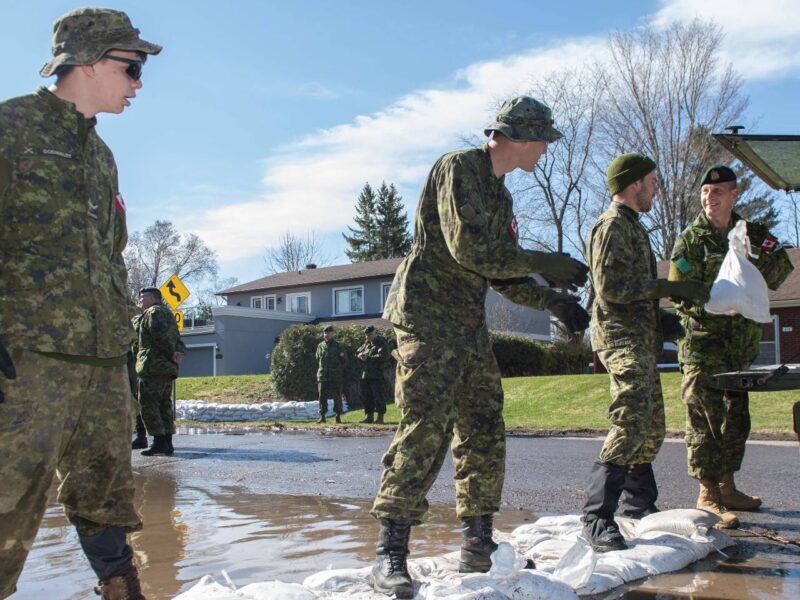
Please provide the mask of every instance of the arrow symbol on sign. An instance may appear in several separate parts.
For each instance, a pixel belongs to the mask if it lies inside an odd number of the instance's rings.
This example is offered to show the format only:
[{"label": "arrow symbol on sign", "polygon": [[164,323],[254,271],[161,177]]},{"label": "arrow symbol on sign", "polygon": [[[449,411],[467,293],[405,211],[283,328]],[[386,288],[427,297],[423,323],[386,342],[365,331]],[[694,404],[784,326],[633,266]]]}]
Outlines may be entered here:
[{"label": "arrow symbol on sign", "polygon": [[171,295],[176,299],[176,301],[180,303],[182,299],[181,295],[175,290],[175,284],[173,281],[169,281],[166,287]]}]

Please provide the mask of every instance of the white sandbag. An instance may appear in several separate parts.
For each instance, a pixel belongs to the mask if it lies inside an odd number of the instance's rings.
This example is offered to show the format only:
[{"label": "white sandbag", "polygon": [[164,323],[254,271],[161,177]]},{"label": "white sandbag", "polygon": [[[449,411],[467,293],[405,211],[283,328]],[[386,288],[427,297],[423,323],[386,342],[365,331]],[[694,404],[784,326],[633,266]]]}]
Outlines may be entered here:
[{"label": "white sandbag", "polygon": [[748,259],[750,244],[744,220],[739,220],[728,235],[729,247],[711,290],[709,302],[704,306],[708,313],[732,316],[738,314],[757,322],[768,323],[772,321],[769,311],[768,287],[761,273]]},{"label": "white sandbag", "polygon": [[578,589],[586,585],[595,569],[597,561],[597,554],[593,551],[589,542],[583,539],[578,539],[572,546],[561,558],[555,567],[553,574],[554,578],[567,584],[576,589]]},{"label": "white sandbag", "polygon": [[691,537],[697,533],[704,534],[720,520],[719,516],[703,509],[678,509],[651,514],[641,519],[636,526],[636,536],[640,537],[651,531],[667,532],[688,537]]},{"label": "white sandbag", "polygon": [[210,575],[206,575],[194,586],[189,590],[175,597],[174,600],[317,600],[317,596],[299,584],[293,583],[286,583],[278,581],[253,583],[236,590],[231,584],[223,585],[217,582]]}]

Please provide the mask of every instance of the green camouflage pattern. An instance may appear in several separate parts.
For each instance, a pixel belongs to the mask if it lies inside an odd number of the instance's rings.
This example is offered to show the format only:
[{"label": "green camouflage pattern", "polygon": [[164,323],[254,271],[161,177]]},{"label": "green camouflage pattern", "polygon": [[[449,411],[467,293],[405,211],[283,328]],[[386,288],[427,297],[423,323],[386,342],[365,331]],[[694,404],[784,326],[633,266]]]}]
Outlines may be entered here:
[{"label": "green camouflage pattern", "polygon": [[56,474],[61,482],[57,499],[63,505],[67,517],[82,535],[96,535],[109,526],[121,527],[128,531],[141,529],[141,521],[134,508],[134,485],[131,467],[130,446],[132,415],[132,400],[125,366],[100,367],[64,361],[18,348],[10,351],[17,370],[16,380],[0,379],[0,389],[5,395],[5,402],[0,404],[0,446],[3,452],[0,470],[0,597],[4,598],[11,594],[33,543],[46,508],[48,491]]},{"label": "green camouflage pattern", "polygon": [[44,77],[52,76],[61,65],[84,65],[93,64],[98,61],[111,49],[142,52],[146,54],[155,55],[162,50],[161,46],[139,39],[139,30],[133,27],[127,15],[122,11],[100,8],[79,8],[64,15],[55,22],[53,28],[52,51],[54,58],[41,69],[40,74]]},{"label": "green camouflage pattern", "polygon": [[175,434],[175,417],[173,408],[172,395],[173,382],[175,378],[170,375],[147,375],[139,378],[137,394],[141,412],[141,416],[148,434],[152,436],[158,435]]},{"label": "green camouflage pattern", "polygon": [[653,462],[659,451],[666,434],[664,405],[661,384],[657,366],[658,354],[651,349],[635,345],[599,350],[598,355],[609,374],[612,401],[607,414],[611,425],[600,453],[599,461],[624,466]]},{"label": "green camouflage pattern", "polygon": [[[742,356],[741,364],[746,368],[758,355],[762,325],[739,315],[732,316],[708,314],[702,307],[679,301],[675,306],[686,333],[679,343],[679,362],[684,363],[702,363],[715,354],[728,352],[723,346],[733,346]],[[693,279],[705,282],[710,290],[717,276],[728,249],[728,236],[716,231],[703,212],[682,232],[677,240],[671,256],[669,280]],[[771,237],[769,230],[760,222],[747,222],[747,230],[751,245],[751,261],[760,271],[770,289],[775,290],[783,283],[793,269],[788,253],[781,246],[770,252],[761,250],[762,244]],[[732,216],[732,226],[742,218],[734,212]]]},{"label": "green camouflage pattern", "polygon": [[385,414],[386,410],[386,393],[385,389],[386,385],[384,379],[362,379],[360,382],[360,392],[365,414],[376,413],[380,415]]},{"label": "green camouflage pattern", "polygon": [[[721,481],[723,474],[740,470],[750,429],[749,398],[746,392],[719,391],[709,386],[709,379],[713,374],[748,369],[759,353],[762,325],[738,315],[732,316],[708,314],[701,307],[678,301],[676,309],[686,333],[679,341],[679,358],[683,373],[681,397],[687,408],[685,441],[687,448],[688,473],[693,478]],[[728,248],[727,236],[716,230],[702,211],[694,222],[681,233],[671,255],[669,280],[695,279],[704,282],[710,289],[720,269]],[[776,243],[764,243],[772,237],[767,228],[760,222],[747,222],[747,230],[751,245],[751,262],[759,269],[769,288],[775,290],[783,283],[793,269],[788,253]],[[731,226],[742,218],[734,211]],[[769,247],[769,252],[761,247],[765,245]]]},{"label": "green camouflage pattern", "polygon": [[128,313],[127,273],[122,255],[127,239],[125,208],[118,189],[117,169],[111,152],[95,132],[95,119],[85,119],[73,106],[42,87],[34,94],[0,102],[0,327],[6,347],[87,357],[110,358],[125,356],[133,335]]},{"label": "green camouflage pattern", "polygon": [[540,101],[527,96],[521,96],[505,101],[498,112],[495,122],[486,128],[484,132],[487,136],[493,131],[497,131],[514,141],[543,141],[549,143],[554,142],[564,136],[561,132],[555,129],[551,109]]},{"label": "green camouflage pattern", "polygon": [[[331,407],[335,415],[341,415],[343,411],[342,400],[342,385],[340,381],[327,380],[318,382],[318,390],[319,412],[320,416],[325,416]],[[330,407],[328,401],[333,400],[333,406]]]},{"label": "green camouflage pattern", "polygon": [[371,514],[377,518],[408,519],[415,525],[424,522],[428,507],[426,497],[440,470],[449,446],[453,455],[457,515],[463,517],[490,514],[499,510],[505,469],[505,426],[503,416],[503,394],[499,369],[486,338],[478,353],[461,345],[455,345],[438,337],[428,337],[396,327],[398,347],[395,353],[397,360],[395,398],[401,418],[393,440],[382,460],[384,471]]},{"label": "green camouflage pattern", "polygon": [[341,386],[348,361],[346,348],[333,338],[332,340],[320,342],[316,350],[315,356],[318,363],[317,382],[333,382]]},{"label": "green camouflage pattern", "polygon": [[179,368],[173,360],[174,353],[185,353],[186,348],[180,337],[174,315],[170,309],[163,303],[158,303],[147,308],[135,322],[136,326],[137,352],[136,371],[140,378],[165,376],[177,379]]},{"label": "green camouflage pattern", "polygon": [[657,281],[656,260],[651,248],[649,238],[635,211],[621,203],[612,200],[611,206],[601,215],[590,233],[587,244],[587,259],[590,269],[590,276],[595,294],[592,317],[591,342],[594,351],[635,345],[651,352],[659,352],[662,342],[658,304],[655,296]]},{"label": "green camouflage pattern", "polygon": [[[398,268],[388,295],[383,317],[396,325],[437,340],[442,336],[476,354],[483,352],[481,333],[486,329],[485,298],[491,280],[525,277],[541,268],[537,254],[519,247],[512,198],[504,184],[504,178],[494,176],[487,145],[480,148],[446,154],[437,161],[427,178],[416,212],[414,240],[410,252]],[[543,310],[556,291],[538,285],[531,279],[526,286],[513,286],[518,296],[525,298],[529,306]],[[496,289],[503,293],[513,287],[498,285]]]},{"label": "green camouflage pattern", "polygon": [[355,357],[366,356],[366,361],[357,360],[361,370],[361,379],[380,380],[384,380],[384,371],[391,352],[387,342],[381,335],[376,335],[373,341],[368,340],[357,349]]}]

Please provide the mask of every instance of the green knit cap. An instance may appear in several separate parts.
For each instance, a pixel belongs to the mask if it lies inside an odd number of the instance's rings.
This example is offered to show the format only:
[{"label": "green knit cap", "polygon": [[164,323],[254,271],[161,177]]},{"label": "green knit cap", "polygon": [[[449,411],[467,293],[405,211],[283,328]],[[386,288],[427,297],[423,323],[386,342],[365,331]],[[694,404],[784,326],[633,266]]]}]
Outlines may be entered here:
[{"label": "green knit cap", "polygon": [[619,193],[633,183],[643,178],[657,167],[656,163],[648,157],[637,153],[628,153],[620,155],[613,159],[607,170],[607,183],[609,191],[612,196]]}]

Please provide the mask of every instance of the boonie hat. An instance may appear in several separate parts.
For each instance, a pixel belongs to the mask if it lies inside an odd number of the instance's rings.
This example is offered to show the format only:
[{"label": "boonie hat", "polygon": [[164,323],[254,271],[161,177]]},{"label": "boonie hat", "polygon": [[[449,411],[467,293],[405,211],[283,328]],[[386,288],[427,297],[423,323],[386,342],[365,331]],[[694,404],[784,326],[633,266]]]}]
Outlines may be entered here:
[{"label": "boonie hat", "polygon": [[52,47],[53,59],[41,68],[40,75],[46,77],[53,75],[59,67],[67,65],[87,65],[96,63],[111,49],[142,52],[149,55],[157,55],[162,50],[161,46],[142,40],[139,36],[140,31],[132,26],[130,19],[124,12],[112,9],[94,8],[79,8],[64,15],[54,23]]},{"label": "boonie hat", "polygon": [[493,131],[497,131],[514,141],[543,141],[549,143],[554,142],[563,137],[562,133],[555,128],[551,110],[547,105],[529,96],[519,96],[506,101],[501,107],[494,122],[483,131],[487,137]]}]

